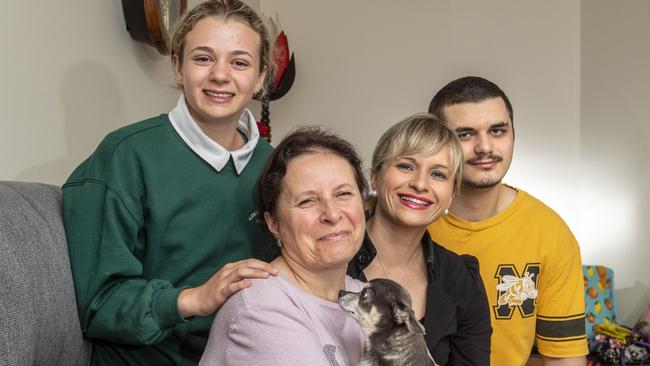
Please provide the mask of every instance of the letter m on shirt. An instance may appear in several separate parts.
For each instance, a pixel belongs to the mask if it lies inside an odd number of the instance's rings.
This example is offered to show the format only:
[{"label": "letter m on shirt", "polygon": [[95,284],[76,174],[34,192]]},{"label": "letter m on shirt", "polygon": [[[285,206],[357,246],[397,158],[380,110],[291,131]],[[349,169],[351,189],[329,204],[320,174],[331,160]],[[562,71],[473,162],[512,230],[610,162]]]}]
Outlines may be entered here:
[{"label": "letter m on shirt", "polygon": [[535,315],[538,283],[538,278],[541,271],[541,265],[538,263],[527,263],[520,273],[514,264],[500,264],[497,268],[494,279],[497,279],[496,291],[497,297],[496,305],[493,308],[496,319],[511,319],[516,308],[523,319]]}]

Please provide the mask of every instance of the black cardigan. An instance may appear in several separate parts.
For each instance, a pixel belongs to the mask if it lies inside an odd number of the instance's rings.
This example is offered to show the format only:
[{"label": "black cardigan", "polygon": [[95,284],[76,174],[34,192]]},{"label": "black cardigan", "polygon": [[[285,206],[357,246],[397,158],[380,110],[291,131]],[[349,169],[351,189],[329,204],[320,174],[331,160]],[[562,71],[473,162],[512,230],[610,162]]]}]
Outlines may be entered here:
[{"label": "black cardigan", "polygon": [[[479,264],[475,257],[467,255],[458,255],[442,247],[431,239],[426,231],[421,241],[427,263],[428,281],[425,317],[422,322],[426,330],[425,338],[430,352],[439,365],[464,365],[481,366],[490,364],[490,339],[492,331],[487,296],[479,272]],[[374,245],[366,233],[362,247],[349,263],[347,274],[356,279],[367,281],[363,271],[372,261],[377,253]]]}]

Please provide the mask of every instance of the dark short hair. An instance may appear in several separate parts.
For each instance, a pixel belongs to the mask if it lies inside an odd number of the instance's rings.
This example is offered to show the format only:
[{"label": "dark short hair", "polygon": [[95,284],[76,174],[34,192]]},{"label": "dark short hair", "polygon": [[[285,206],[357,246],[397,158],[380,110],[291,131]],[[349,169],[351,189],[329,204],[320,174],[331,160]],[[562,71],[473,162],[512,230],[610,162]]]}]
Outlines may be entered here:
[{"label": "dark short hair", "polygon": [[317,127],[302,127],[295,130],[284,138],[276,148],[272,151],[258,180],[255,192],[255,202],[259,220],[264,221],[263,214],[269,212],[275,218],[277,201],[282,189],[282,180],[286,174],[289,163],[294,159],[305,154],[326,153],[335,154],[346,160],[353,169],[357,186],[363,198],[367,197],[368,187],[366,180],[364,179],[361,160],[355,148],[348,142],[334,134]]},{"label": "dark short hair", "polygon": [[443,112],[444,108],[455,104],[466,103],[478,103],[490,98],[501,97],[505,104],[511,121],[514,122],[512,106],[508,98],[501,88],[492,82],[481,77],[473,76],[466,76],[450,82],[437,92],[430,103],[429,112],[434,114],[440,118],[443,122],[446,122]]}]

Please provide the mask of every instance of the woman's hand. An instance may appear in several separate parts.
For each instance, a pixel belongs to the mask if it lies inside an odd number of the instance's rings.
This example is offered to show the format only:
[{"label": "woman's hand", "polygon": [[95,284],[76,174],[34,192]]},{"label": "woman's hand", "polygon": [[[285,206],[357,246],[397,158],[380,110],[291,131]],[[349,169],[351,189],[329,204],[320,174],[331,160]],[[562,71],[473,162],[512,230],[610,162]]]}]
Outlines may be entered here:
[{"label": "woman's hand", "polygon": [[186,318],[193,316],[206,316],[215,313],[231,295],[242,289],[247,288],[251,286],[250,278],[267,278],[271,275],[278,275],[278,270],[269,264],[265,262],[255,259],[247,259],[240,261],[226,264],[205,283],[195,288],[191,288],[181,291],[178,300],[179,311]]}]

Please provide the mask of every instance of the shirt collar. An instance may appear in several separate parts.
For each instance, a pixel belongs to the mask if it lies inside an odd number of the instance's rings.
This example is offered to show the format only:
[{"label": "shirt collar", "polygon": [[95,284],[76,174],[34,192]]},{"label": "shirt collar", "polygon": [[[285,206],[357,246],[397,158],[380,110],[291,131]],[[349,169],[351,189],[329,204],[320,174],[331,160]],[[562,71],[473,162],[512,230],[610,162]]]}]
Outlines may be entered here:
[{"label": "shirt collar", "polygon": [[429,284],[435,281],[435,265],[434,246],[433,242],[427,229],[424,234],[424,235],[421,241],[424,248],[424,254],[426,259],[427,265],[427,272]]},{"label": "shirt collar", "polygon": [[229,151],[217,143],[205,134],[194,120],[189,111],[186,103],[184,94],[181,94],[176,105],[169,113],[169,118],[174,129],[188,146],[193,151],[217,171],[221,171],[228,161],[232,157],[237,174],[241,174],[244,169],[251,158],[260,136],[255,119],[251,112],[247,109],[244,110],[240,118],[237,130],[247,138],[247,142],[240,148],[233,151]]},{"label": "shirt collar", "polygon": [[[349,263],[347,272],[351,277],[360,279],[366,282],[366,278],[362,271],[373,261],[377,254],[376,248],[372,242],[366,230],[363,242],[359,250]],[[427,264],[427,273],[429,284],[435,280],[434,270],[435,266],[434,251],[434,246],[429,234],[426,230],[420,243],[424,248],[424,253]]]}]

